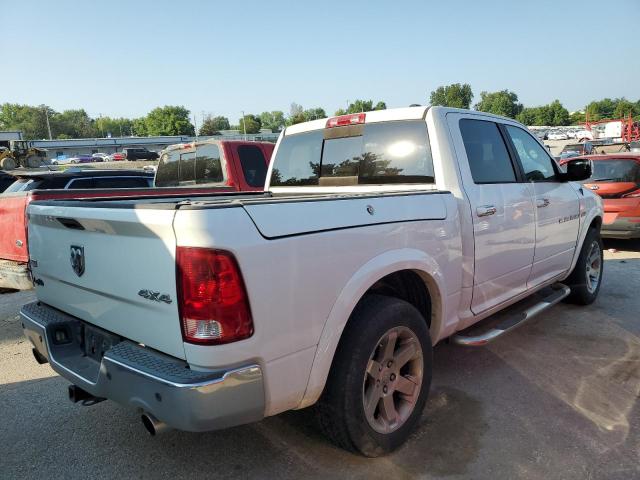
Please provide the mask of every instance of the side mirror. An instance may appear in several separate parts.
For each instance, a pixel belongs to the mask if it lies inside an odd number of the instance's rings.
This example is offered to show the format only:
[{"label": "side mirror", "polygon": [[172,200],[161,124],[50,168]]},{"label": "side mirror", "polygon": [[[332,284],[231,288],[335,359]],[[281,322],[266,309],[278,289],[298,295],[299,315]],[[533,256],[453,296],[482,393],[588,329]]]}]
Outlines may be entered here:
[{"label": "side mirror", "polygon": [[578,159],[574,160],[571,160],[566,163],[566,172],[564,175],[566,181],[581,181],[589,179],[592,175],[592,171],[591,162],[585,159]]}]

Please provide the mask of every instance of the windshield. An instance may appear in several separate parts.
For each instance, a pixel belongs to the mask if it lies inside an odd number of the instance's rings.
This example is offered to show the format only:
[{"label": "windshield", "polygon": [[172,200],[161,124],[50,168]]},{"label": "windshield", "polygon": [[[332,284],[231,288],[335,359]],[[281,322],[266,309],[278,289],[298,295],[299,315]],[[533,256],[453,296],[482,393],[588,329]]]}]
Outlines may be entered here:
[{"label": "windshield", "polygon": [[632,182],[640,184],[640,163],[632,159],[615,159],[609,160],[592,161],[592,178],[588,181],[615,182]]},{"label": "windshield", "polygon": [[351,127],[340,127],[284,136],[275,157],[270,186],[305,186],[309,185],[330,186],[368,184],[385,184],[434,183],[433,165],[425,121],[395,121],[378,123],[366,124],[355,129]]}]

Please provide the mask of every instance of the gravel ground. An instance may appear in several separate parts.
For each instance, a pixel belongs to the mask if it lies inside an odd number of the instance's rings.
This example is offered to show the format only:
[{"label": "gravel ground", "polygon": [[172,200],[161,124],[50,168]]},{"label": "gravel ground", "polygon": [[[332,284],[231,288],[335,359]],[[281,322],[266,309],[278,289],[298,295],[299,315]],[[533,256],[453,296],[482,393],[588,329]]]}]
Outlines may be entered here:
[{"label": "gravel ground", "polygon": [[148,437],[135,412],[107,401],[88,408],[73,405],[65,398],[68,382],[54,374],[48,365],[38,365],[31,356],[29,345],[22,337],[18,313],[20,305],[35,298],[31,292],[0,294],[0,470],[2,478],[175,478],[334,478],[615,479],[640,479],[640,243],[607,242],[607,247],[618,250],[606,252],[604,283],[598,300],[589,308],[561,305],[485,348],[467,349],[444,343],[435,348],[434,385],[419,429],[402,449],[386,458],[366,459],[343,452],[326,441],[316,430],[310,410],[287,413],[255,424],[201,435],[174,431],[155,437]]}]

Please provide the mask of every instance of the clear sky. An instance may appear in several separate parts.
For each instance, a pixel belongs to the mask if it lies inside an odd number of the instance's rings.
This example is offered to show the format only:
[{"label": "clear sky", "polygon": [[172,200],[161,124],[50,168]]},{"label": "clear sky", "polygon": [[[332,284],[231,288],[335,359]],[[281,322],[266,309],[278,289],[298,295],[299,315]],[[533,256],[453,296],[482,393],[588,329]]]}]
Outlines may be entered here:
[{"label": "clear sky", "polygon": [[441,84],[470,82],[477,102],[481,91],[514,90],[525,105],[533,106],[559,99],[572,112],[594,99],[624,96],[634,101],[640,98],[640,0],[564,0],[314,1],[146,1],[59,1],[0,0],[0,11],[3,16],[0,53],[5,68],[0,76],[0,101],[48,105],[57,110],[84,107],[91,116],[142,116],[154,107],[169,104],[184,105],[200,118],[202,112],[228,116],[234,124],[244,111],[288,110],[292,101],[309,108],[323,106],[329,114],[357,98],[386,101],[389,107],[428,103],[429,93]]}]

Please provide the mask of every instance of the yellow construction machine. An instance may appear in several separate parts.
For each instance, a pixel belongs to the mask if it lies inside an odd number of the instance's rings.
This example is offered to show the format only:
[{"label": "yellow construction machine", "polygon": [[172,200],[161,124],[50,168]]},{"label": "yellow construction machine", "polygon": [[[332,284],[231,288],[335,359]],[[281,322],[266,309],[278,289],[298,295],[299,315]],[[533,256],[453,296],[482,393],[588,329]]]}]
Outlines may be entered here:
[{"label": "yellow construction machine", "polygon": [[30,146],[29,142],[24,140],[10,140],[6,142],[3,142],[9,146],[0,146],[0,170],[11,170],[21,166],[28,168],[37,168],[45,163],[47,155],[47,150]]}]

